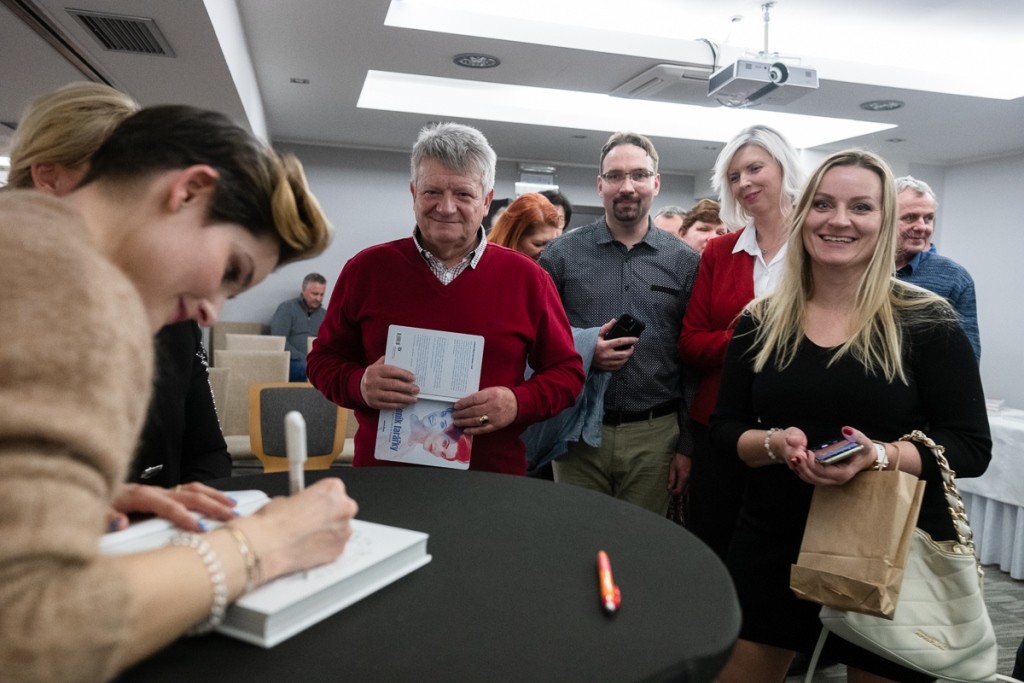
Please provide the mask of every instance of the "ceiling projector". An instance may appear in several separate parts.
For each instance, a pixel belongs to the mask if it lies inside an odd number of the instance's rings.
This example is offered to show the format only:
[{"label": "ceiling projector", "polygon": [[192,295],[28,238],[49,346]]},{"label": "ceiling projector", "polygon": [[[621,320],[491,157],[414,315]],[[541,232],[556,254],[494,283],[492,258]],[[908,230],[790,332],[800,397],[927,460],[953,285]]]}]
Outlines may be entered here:
[{"label": "ceiling projector", "polygon": [[733,64],[722,68],[709,77],[708,98],[715,98],[725,106],[742,107],[754,105],[784,105],[818,88],[818,78],[816,70],[808,67],[788,65],[784,63],[747,59],[741,59]]}]

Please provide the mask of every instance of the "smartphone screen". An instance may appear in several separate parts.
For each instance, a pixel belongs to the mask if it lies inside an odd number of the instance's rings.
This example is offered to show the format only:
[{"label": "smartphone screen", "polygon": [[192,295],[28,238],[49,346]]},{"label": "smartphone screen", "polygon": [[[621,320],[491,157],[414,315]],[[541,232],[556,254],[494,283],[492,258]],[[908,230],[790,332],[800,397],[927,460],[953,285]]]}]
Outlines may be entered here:
[{"label": "smartphone screen", "polygon": [[818,463],[825,464],[833,464],[844,460],[861,451],[863,447],[861,444],[840,438],[822,444],[812,449],[815,454],[815,458]]}]

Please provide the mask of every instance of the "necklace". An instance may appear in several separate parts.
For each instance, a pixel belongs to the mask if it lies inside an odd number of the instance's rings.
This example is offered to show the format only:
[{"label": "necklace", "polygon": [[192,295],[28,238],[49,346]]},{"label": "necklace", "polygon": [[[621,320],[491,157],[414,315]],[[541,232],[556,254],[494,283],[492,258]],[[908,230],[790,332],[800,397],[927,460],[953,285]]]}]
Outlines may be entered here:
[{"label": "necklace", "polygon": [[760,244],[758,245],[762,254],[762,255],[766,255],[780,246],[785,240],[785,234],[783,237],[777,241],[772,245],[768,247],[760,247]]}]

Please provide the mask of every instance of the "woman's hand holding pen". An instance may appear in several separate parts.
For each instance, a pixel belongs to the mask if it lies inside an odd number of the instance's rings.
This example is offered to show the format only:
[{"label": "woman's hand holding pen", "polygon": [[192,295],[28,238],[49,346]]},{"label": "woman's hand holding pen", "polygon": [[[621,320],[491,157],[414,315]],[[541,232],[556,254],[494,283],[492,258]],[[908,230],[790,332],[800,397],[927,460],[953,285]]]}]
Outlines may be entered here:
[{"label": "woman's hand holding pen", "polygon": [[340,478],[330,477],[319,481],[300,492],[288,497],[277,497],[253,515],[237,519],[231,525],[242,531],[259,559],[259,583],[267,582],[279,576],[330,562],[340,555],[352,533],[351,521],[358,511],[358,504],[347,495],[344,485]]},{"label": "woman's hand holding pen", "polygon": [[197,482],[192,482],[169,489],[141,484],[124,484],[112,503],[108,518],[108,531],[122,530],[128,526],[127,514],[140,513],[152,514],[167,519],[182,528],[191,531],[203,531],[202,525],[191,512],[195,512],[202,516],[222,521],[229,521],[235,517],[235,502],[229,495]]}]

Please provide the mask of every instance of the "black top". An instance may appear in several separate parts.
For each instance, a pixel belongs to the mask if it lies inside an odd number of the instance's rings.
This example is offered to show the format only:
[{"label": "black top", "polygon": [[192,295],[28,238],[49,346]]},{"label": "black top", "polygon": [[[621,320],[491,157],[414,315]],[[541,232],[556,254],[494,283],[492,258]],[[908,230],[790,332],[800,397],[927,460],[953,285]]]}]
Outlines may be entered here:
[{"label": "black top", "polygon": [[[686,530],[639,507],[588,490],[524,477],[422,468],[357,468],[343,471],[347,489],[360,506],[358,518],[428,532],[432,562],[268,651],[218,634],[179,641],[122,676],[121,681],[399,681],[577,681],[710,681],[725,661],[739,628],[739,612],[731,583],[719,559]],[[614,578],[622,592],[621,610],[612,617],[602,613],[595,560],[600,548],[609,552]],[[275,495],[287,491],[287,474],[236,477],[216,483],[224,489],[262,489]],[[336,472],[307,472],[310,481]]]},{"label": "black top", "polygon": [[[750,315],[741,316],[727,353],[717,406],[712,417],[712,434],[719,456],[735,458],[738,438],[745,430],[795,426],[804,430],[811,445],[839,437],[842,426],[849,425],[878,441],[893,441],[917,428],[946,448],[945,456],[958,477],[975,477],[983,474],[991,457],[991,438],[978,366],[964,332],[957,324],[940,324],[908,332],[904,345],[904,365],[910,384],[867,375],[861,364],[849,355],[829,366],[833,350],[821,348],[804,338],[793,362],[780,373],[770,361],[760,374],[752,371],[754,326]],[[749,468],[743,515],[749,525],[778,528],[781,522],[796,526],[795,536],[799,545],[813,486],[804,482],[783,465]],[[922,479],[927,482],[918,526],[937,539],[955,539],[942,488],[941,473],[930,450],[915,443],[922,456]]]},{"label": "black top", "polygon": [[[155,352],[156,376],[153,394],[137,454],[131,468],[130,481],[166,487],[183,483],[229,477],[231,473],[231,461],[217,418],[209,379],[208,366],[199,325],[192,320],[163,327],[155,337]],[[162,465],[161,469],[146,479],[140,476],[145,469]]]},{"label": "black top", "polygon": [[[717,405],[710,422],[717,458],[738,458],[736,447],[740,434],[749,429],[800,427],[812,445],[840,436],[843,425],[850,425],[876,440],[893,441],[917,428],[945,447],[947,459],[960,476],[980,476],[991,458],[991,442],[982,387],[973,351],[961,328],[954,321],[908,332],[904,345],[904,365],[910,384],[868,375],[860,363],[848,355],[830,365],[833,349],[821,348],[804,338],[792,363],[780,372],[770,360],[761,373],[752,372],[754,324],[748,313],[740,317],[726,357]],[[797,599],[789,587],[790,566],[797,561],[813,488],[782,464],[748,468],[740,515],[726,560],[738,592],[743,613],[741,638],[809,653],[821,630],[818,604]],[[931,451],[916,443],[921,454],[922,474],[926,484],[918,525],[937,539],[955,538],[941,483],[941,474]],[[836,660],[898,681],[927,680],[835,637],[828,638],[825,651]]]}]

